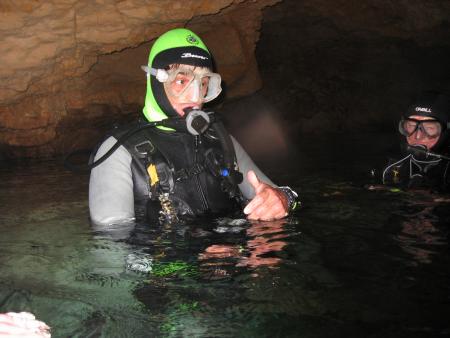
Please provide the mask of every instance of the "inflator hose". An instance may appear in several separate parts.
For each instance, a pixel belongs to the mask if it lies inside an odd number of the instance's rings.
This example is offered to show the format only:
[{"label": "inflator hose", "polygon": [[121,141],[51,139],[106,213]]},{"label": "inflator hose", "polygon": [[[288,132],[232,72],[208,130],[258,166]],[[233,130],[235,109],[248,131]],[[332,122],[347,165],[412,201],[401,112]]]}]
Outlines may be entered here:
[{"label": "inflator hose", "polygon": [[218,137],[220,143],[223,151],[224,156],[223,160],[224,160],[225,167],[228,171],[227,175],[223,175],[225,180],[228,182],[228,187],[229,193],[232,198],[236,198],[240,195],[238,187],[238,184],[242,183],[243,179],[243,174],[235,169],[235,160],[236,156],[234,146],[230,136],[226,130],[223,124],[220,120],[216,119],[212,124],[211,127]]},{"label": "inflator hose", "polygon": [[210,126],[216,133],[221,144],[222,149],[224,153],[224,162],[227,169],[234,169],[235,152],[233,144],[230,136],[226,130],[222,122],[217,120]]},{"label": "inflator hose", "polygon": [[86,150],[75,151],[67,155],[64,159],[64,166],[69,170],[75,172],[88,172],[102,163],[114,152],[130,137],[136,133],[144,129],[149,128],[153,128],[159,126],[170,127],[166,125],[168,121],[162,120],[163,121],[152,122],[146,123],[138,126],[130,130],[126,133],[117,139],[116,143],[101,157],[97,160],[93,162],[93,158],[90,159],[88,164],[77,165],[70,162],[70,158],[75,155],[86,152]]}]

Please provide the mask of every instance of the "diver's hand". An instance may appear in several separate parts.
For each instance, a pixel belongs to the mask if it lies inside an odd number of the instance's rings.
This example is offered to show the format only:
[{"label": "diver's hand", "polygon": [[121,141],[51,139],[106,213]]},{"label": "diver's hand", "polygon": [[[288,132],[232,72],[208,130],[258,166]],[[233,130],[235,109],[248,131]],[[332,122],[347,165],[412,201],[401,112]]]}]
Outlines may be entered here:
[{"label": "diver's hand", "polygon": [[253,170],[250,170],[247,174],[247,178],[255,190],[256,195],[244,209],[244,213],[246,214],[248,219],[255,220],[261,220],[266,221],[280,219],[288,215],[288,201],[286,195],[281,191],[259,180]]}]

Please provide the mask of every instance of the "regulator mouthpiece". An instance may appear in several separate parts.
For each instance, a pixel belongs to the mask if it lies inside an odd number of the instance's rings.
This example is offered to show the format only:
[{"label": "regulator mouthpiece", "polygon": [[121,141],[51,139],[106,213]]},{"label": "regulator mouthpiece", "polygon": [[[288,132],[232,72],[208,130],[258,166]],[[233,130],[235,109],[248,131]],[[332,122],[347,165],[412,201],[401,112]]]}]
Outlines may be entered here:
[{"label": "regulator mouthpiece", "polygon": [[415,152],[424,153],[428,153],[428,150],[426,146],[424,145],[418,144],[416,145],[408,145],[407,148],[410,152],[414,153]]},{"label": "regulator mouthpiece", "polygon": [[203,111],[199,110],[195,110],[188,108],[184,110],[186,114],[186,125],[188,132],[194,135],[199,135],[204,133],[209,127],[211,121],[209,115]]}]

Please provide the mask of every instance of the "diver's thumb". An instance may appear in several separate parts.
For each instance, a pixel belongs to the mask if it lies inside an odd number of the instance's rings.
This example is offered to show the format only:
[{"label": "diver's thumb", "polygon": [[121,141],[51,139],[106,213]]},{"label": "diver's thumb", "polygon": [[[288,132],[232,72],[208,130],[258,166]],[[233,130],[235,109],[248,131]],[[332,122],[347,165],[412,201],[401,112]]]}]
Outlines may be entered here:
[{"label": "diver's thumb", "polygon": [[258,178],[253,170],[249,170],[247,174],[247,178],[248,180],[255,190],[256,194],[260,191],[263,185],[261,181]]}]

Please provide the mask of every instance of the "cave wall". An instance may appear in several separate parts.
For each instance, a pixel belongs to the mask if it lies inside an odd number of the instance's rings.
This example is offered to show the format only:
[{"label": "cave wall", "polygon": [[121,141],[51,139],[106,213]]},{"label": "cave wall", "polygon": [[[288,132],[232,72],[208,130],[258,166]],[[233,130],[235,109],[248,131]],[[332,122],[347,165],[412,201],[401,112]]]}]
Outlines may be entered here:
[{"label": "cave wall", "polygon": [[269,100],[276,108],[276,114],[294,133],[341,131],[353,133],[360,131],[395,131],[399,116],[418,92],[431,89],[450,93],[450,1],[432,0],[371,0],[357,1],[339,0],[331,2],[324,0],[283,0],[283,2],[265,10],[260,40],[257,49],[257,58],[264,84],[261,96]]},{"label": "cave wall", "polygon": [[192,29],[203,38],[213,54],[217,67],[227,84],[227,97],[235,97],[249,94],[260,88],[261,84],[254,53],[259,34],[263,8],[280,0],[171,0],[161,1],[139,0],[96,0],[35,1],[19,2],[6,0],[0,3],[0,41],[2,48],[0,55],[0,147],[3,157],[39,157],[56,155],[87,147],[91,147],[115,121],[124,121],[138,116],[144,102],[145,88],[145,75],[139,66],[147,63],[148,53],[152,43],[161,33],[176,27],[186,27]]},{"label": "cave wall", "polygon": [[73,150],[92,147],[115,122],[124,122],[139,115],[145,96],[145,75],[139,66],[146,63],[151,43],[163,32],[173,27],[186,27],[194,30],[204,39],[214,55],[218,71],[222,74],[226,88],[224,109],[242,115],[251,115],[249,108],[258,106],[252,97],[250,106],[232,107],[243,100],[230,100],[255,93],[266,100],[260,106],[275,106],[276,118],[294,133],[363,130],[374,126],[376,130],[390,130],[412,95],[422,89],[436,89],[450,93],[450,2],[439,0],[364,0],[360,1],[292,0],[171,0],[161,1],[139,0],[79,0],[18,2],[10,0],[0,2],[0,40],[2,47],[0,58],[0,157],[44,157],[67,153]]}]

